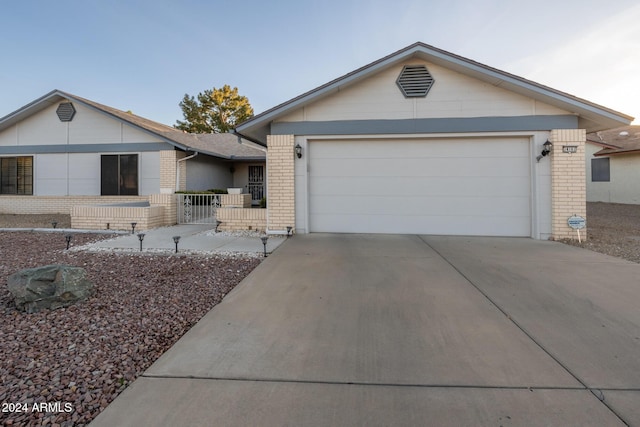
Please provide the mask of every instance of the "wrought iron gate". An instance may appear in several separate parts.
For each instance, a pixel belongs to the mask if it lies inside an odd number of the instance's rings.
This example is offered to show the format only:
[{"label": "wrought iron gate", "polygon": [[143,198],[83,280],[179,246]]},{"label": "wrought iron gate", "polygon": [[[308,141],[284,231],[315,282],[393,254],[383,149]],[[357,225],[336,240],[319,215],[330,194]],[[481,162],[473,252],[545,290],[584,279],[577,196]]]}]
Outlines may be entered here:
[{"label": "wrought iron gate", "polygon": [[177,222],[180,224],[216,224],[216,211],[221,205],[221,199],[219,194],[176,194],[177,198]]}]

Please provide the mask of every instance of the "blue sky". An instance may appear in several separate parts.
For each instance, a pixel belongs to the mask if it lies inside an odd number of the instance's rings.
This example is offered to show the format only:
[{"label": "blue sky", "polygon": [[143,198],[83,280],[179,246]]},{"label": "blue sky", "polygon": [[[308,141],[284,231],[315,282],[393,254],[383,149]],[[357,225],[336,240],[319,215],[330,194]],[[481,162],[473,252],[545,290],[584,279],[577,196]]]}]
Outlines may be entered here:
[{"label": "blue sky", "polygon": [[226,84],[238,87],[258,113],[415,42],[420,41],[592,101],[635,117],[640,117],[640,10],[637,0],[540,0],[536,1],[510,0],[354,1],[350,0],[296,1],[266,1],[69,0],[47,1],[26,0],[4,3],[0,18],[0,44],[3,60],[0,69],[0,118],[56,88],[170,125],[183,118],[178,105],[185,93],[193,94]]}]

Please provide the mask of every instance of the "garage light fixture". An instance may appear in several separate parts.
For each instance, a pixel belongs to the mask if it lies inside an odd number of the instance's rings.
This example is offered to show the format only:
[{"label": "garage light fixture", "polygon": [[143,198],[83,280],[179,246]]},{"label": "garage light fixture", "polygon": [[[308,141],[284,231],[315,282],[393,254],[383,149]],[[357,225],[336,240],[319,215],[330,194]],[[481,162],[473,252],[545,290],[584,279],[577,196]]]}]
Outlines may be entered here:
[{"label": "garage light fixture", "polygon": [[538,163],[543,157],[544,157],[548,155],[551,151],[552,147],[552,143],[551,142],[547,140],[543,145],[543,150],[542,150],[540,155],[536,157]]},{"label": "garage light fixture", "polygon": [[302,146],[301,148],[300,144],[296,144],[295,149],[295,153],[298,159],[300,159],[302,156]]}]

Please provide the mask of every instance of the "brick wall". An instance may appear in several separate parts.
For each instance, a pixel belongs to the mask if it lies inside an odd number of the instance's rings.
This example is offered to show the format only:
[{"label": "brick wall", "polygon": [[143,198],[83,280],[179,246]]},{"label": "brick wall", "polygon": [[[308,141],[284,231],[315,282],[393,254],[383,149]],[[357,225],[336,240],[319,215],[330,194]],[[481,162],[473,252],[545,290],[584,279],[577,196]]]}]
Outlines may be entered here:
[{"label": "brick wall", "polygon": [[[552,237],[558,239],[565,238],[578,239],[576,231],[567,225],[567,219],[575,214],[586,218],[586,190],[585,167],[585,149],[586,131],[582,129],[568,129],[566,130],[551,130],[549,141],[554,145],[550,154],[551,159],[552,199]],[[577,153],[563,153],[563,145],[577,146]],[[581,231],[581,237],[586,238],[586,228]]]},{"label": "brick wall", "polygon": [[163,222],[161,226],[173,225],[177,223],[177,198],[175,194],[154,194],[149,196],[149,203],[153,206],[164,206],[164,217]]},{"label": "brick wall", "polygon": [[284,231],[288,225],[295,229],[295,199],[294,176],[294,135],[269,135],[267,138],[267,172],[268,198],[267,202],[268,216],[268,229],[271,231]]},{"label": "brick wall", "polygon": [[73,206],[71,213],[71,227],[76,229],[99,230],[109,229],[120,230],[131,230],[131,223],[136,222],[136,231],[140,231],[160,227],[164,225],[164,206],[136,207],[114,206]]},{"label": "brick wall", "polygon": [[108,204],[112,204],[148,201],[148,196],[20,196],[2,195],[0,198],[0,213],[21,214],[70,214],[72,207],[77,205]]},{"label": "brick wall", "polygon": [[266,230],[266,209],[238,208],[219,208],[216,212],[216,219],[222,222],[218,229],[222,231],[251,230],[264,231]]},{"label": "brick wall", "polygon": [[[176,172],[178,164],[176,160],[184,158],[187,155],[183,152],[175,150],[162,150],[160,153],[160,189],[161,193],[168,194],[174,193],[176,191]],[[186,162],[180,162],[180,177],[179,190],[186,190]]]},{"label": "brick wall", "polygon": [[224,207],[249,208],[251,208],[251,202],[252,202],[250,194],[222,194],[220,199],[221,206]]}]

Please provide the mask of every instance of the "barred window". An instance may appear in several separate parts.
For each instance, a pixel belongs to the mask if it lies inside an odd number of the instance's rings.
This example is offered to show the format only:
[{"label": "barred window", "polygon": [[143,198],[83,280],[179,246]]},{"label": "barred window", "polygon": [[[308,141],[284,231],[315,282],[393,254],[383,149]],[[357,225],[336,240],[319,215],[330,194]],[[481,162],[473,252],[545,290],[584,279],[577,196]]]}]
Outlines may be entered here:
[{"label": "barred window", "polygon": [[33,157],[29,156],[21,157],[4,157],[0,158],[0,194],[29,195],[33,195]]}]

